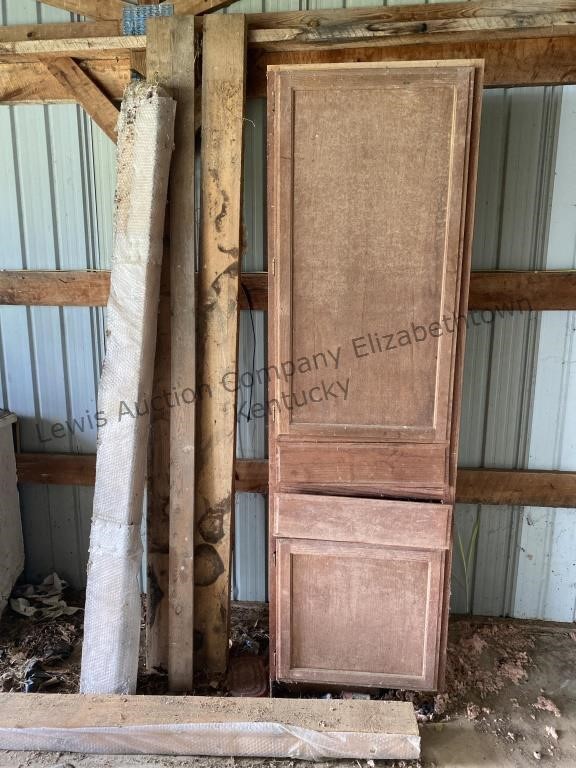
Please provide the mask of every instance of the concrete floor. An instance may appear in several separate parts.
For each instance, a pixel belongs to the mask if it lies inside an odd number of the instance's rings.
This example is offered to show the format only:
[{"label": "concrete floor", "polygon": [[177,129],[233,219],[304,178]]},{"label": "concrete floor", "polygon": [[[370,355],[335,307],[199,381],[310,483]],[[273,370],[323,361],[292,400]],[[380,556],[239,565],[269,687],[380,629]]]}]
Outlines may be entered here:
[{"label": "concrete floor", "polygon": [[[382,763],[397,768],[486,768],[522,768],[537,764],[576,768],[576,633],[571,627],[530,623],[486,623],[452,622],[448,657],[447,696],[436,700],[437,711],[432,722],[421,724],[422,758],[418,763]],[[81,755],[45,753],[0,752],[0,768],[32,767],[87,768],[114,768],[188,766],[203,768],[308,768],[313,765],[331,768],[366,768],[366,761],[343,761],[339,763],[297,764],[291,761],[178,757]]]}]

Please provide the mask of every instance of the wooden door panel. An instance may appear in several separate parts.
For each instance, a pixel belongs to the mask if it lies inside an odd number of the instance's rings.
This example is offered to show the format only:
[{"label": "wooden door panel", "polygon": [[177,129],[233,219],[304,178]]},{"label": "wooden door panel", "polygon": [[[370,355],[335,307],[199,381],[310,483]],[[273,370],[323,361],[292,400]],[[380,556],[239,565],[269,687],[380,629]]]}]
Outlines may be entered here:
[{"label": "wooden door panel", "polygon": [[273,500],[271,528],[273,536],[279,538],[324,540],[333,542],[368,543],[381,546],[438,550],[449,549],[451,542],[451,518],[450,509],[447,505],[384,500],[348,498],[300,494],[278,493]]},{"label": "wooden door panel", "polygon": [[385,548],[368,545],[281,539],[277,543],[278,599],[278,637],[277,676],[278,680],[358,686],[437,688],[438,639],[441,631],[442,592],[445,553],[439,551]]},{"label": "wooden door panel", "polygon": [[437,687],[440,651],[445,641],[445,617],[447,610],[447,596],[444,589],[446,565],[449,558],[452,508],[446,505],[312,496],[297,494],[278,494],[275,499],[272,532],[276,558],[272,588],[275,608],[272,626],[275,637],[277,679],[288,682],[351,686],[394,686],[433,689]]},{"label": "wooden door panel", "polygon": [[271,292],[274,296],[271,323],[272,362],[280,374],[271,376],[270,398],[276,406],[275,434],[300,438],[314,436],[408,442],[445,442],[449,437],[462,257],[462,226],[467,189],[468,145],[475,66],[445,64],[432,67],[382,65],[375,67],[274,70],[270,72],[271,187]]},{"label": "wooden door panel", "polygon": [[331,441],[321,443],[290,440],[278,440],[274,454],[276,459],[272,464],[271,485],[280,491],[304,491],[310,493],[327,493],[348,495],[355,493],[364,495],[412,498],[444,499],[449,482],[448,446],[444,444],[383,444]]}]

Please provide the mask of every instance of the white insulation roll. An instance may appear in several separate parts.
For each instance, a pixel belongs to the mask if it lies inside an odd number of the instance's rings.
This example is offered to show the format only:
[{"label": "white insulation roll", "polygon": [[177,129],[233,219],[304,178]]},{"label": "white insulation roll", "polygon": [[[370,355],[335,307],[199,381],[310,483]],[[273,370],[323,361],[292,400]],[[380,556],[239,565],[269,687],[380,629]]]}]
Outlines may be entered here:
[{"label": "white insulation roll", "polygon": [[131,693],[135,691],[138,665],[141,608],[139,574],[142,552],[140,529],[142,517],[161,263],[163,248],[164,222],[176,103],[156,86],[138,82],[128,87],[123,101],[118,126],[118,158],[113,259],[109,302],[107,306],[106,353],[98,394],[98,437],[95,490],[88,570],[84,635],[80,689],[82,693]]}]

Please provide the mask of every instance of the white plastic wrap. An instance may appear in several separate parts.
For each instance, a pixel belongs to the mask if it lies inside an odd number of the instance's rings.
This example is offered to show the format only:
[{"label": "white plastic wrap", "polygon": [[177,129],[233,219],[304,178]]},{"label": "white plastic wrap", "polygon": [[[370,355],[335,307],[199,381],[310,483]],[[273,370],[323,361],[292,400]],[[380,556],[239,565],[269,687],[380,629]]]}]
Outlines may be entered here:
[{"label": "white plastic wrap", "polygon": [[122,105],[118,127],[118,159],[114,243],[110,295],[107,309],[106,354],[100,382],[98,404],[99,429],[96,468],[96,479],[88,570],[83,651],[80,688],[82,693],[129,693],[135,691],[138,660],[141,608],[138,578],[142,551],[140,532],[146,468],[146,461],[163,235],[169,168],[173,142],[175,102],[155,86],[140,83],[128,87]]},{"label": "white plastic wrap", "polygon": [[347,732],[323,732],[285,724],[266,722],[232,723],[199,723],[189,724],[135,725],[111,727],[53,728],[0,728],[0,743],[4,749],[115,754],[194,755],[283,758],[321,760],[341,758],[358,759],[385,759],[410,760],[420,758],[420,736],[406,734]]}]

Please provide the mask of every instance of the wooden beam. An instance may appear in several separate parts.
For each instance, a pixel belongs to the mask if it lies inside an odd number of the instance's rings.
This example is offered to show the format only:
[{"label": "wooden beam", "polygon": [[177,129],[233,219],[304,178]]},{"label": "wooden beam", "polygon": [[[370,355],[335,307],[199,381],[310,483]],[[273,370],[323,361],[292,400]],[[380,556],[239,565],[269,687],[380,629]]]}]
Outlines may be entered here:
[{"label": "wooden beam", "polygon": [[[175,126],[174,150],[171,168],[169,200],[170,222],[169,252],[171,279],[170,290],[171,322],[171,372],[170,387],[179,392],[196,390],[196,355],[195,206],[194,183],[195,173],[195,30],[193,17],[172,17],[151,20],[148,25],[147,69],[149,79],[167,88],[178,104]],[[170,690],[174,692],[193,692],[194,612],[194,571],[195,405],[170,409],[169,579],[168,606],[168,673]]]},{"label": "wooden beam", "polygon": [[47,69],[53,76],[70,94],[112,141],[116,142],[119,110],[90,79],[80,67],[70,57],[53,59],[46,62]]},{"label": "wooden beam", "polygon": [[103,37],[116,37],[121,35],[121,25],[119,21],[101,21],[97,22],[80,22],[25,24],[0,26],[0,43],[34,40],[54,40],[79,37],[80,38]]},{"label": "wooden beam", "polygon": [[294,51],[265,51],[254,47],[248,52],[248,97],[266,97],[266,70],[269,65],[287,65],[308,64],[399,61],[406,60],[485,59],[484,87],[529,86],[553,84],[559,85],[576,83],[576,69],[574,62],[576,55],[576,38],[572,36],[560,37],[485,41],[437,43],[423,42],[419,44],[384,46],[379,45],[341,48],[317,49],[312,43],[306,50]]},{"label": "wooden beam", "polygon": [[202,188],[200,240],[202,249],[200,261],[198,306],[199,334],[199,384],[211,386],[212,396],[201,398],[198,403],[198,451],[200,459],[197,477],[195,571],[195,633],[198,639],[197,653],[200,666],[212,674],[223,674],[227,668],[231,554],[234,505],[234,463],[236,436],[236,392],[219,385],[225,373],[236,370],[238,346],[238,301],[242,243],[241,226],[242,155],[245,89],[246,23],[243,14],[207,16],[204,23],[202,79],[202,139],[201,170]]},{"label": "wooden beam", "polygon": [[110,37],[94,37],[82,38],[78,37],[54,39],[29,39],[21,41],[12,41],[0,42],[0,60],[10,63],[25,63],[41,59],[69,56],[79,59],[91,60],[96,59],[107,59],[119,55],[128,53],[133,50],[146,50],[146,36],[128,36],[118,35]]},{"label": "wooden beam", "polygon": [[[295,10],[247,14],[248,29],[310,29],[333,25],[362,23],[389,24],[414,22],[427,23],[439,21],[476,21],[480,24],[487,19],[500,17],[504,23],[512,18],[520,29],[525,22],[530,25],[533,15],[552,15],[576,12],[576,0],[513,0],[506,2],[502,0],[466,0],[458,2],[449,2],[429,4],[417,3],[406,5],[397,5],[327,9]],[[422,32],[427,33],[423,27]]]},{"label": "wooden beam", "polygon": [[[471,276],[469,302],[469,310],[518,311],[537,311],[576,310],[576,270],[558,271],[507,271],[473,272]],[[59,306],[105,306],[108,297],[110,273],[106,271],[49,271],[19,270],[15,271],[0,271],[0,305]],[[241,309],[267,310],[268,296],[268,276],[266,272],[241,273],[242,290],[239,299]]]},{"label": "wooden beam", "polygon": [[[576,472],[520,470],[476,469],[458,468],[456,499],[457,503],[477,503],[501,505],[512,504],[517,505],[576,508]],[[48,454],[18,453],[16,457],[19,482],[73,485],[92,485],[94,480],[95,457],[90,455]],[[268,459],[248,460],[237,459],[235,463],[236,492],[268,493]]]},{"label": "wooden beam", "polygon": [[[0,305],[55,306],[105,306],[108,300],[110,281],[110,272],[106,270],[94,271],[20,270],[4,271],[0,270]],[[267,283],[268,277],[266,272],[255,273],[243,273],[241,277],[242,289],[239,299],[241,309],[267,310]]]},{"label": "wooden beam", "polygon": [[130,7],[130,5],[119,0],[42,0],[45,4],[81,15],[87,16],[94,19],[100,19],[107,20],[122,19],[123,11],[124,7]]},{"label": "wooden beam", "polygon": [[187,14],[198,15],[211,12],[225,8],[234,3],[237,0],[172,0],[175,14]]},{"label": "wooden beam", "polygon": [[476,503],[500,505],[519,505],[576,508],[576,472],[520,470],[468,469],[459,468],[457,477],[456,500],[461,503]]},{"label": "wooden beam", "polygon": [[108,300],[110,284],[110,271],[54,271],[19,270],[17,271],[0,271],[0,305],[57,306],[105,306]]},{"label": "wooden beam", "polygon": [[79,695],[2,693],[0,697],[0,741],[4,750],[67,751],[95,753],[187,755],[266,757],[314,760],[320,755],[332,758],[413,760],[420,757],[420,738],[413,708],[411,702],[318,699],[133,696],[85,696]]},{"label": "wooden beam", "polygon": [[357,48],[363,45],[373,45],[376,41],[381,46],[409,45],[422,42],[440,43],[476,41],[483,40],[492,42],[496,40],[547,37],[556,37],[573,34],[573,26],[576,20],[576,12],[558,14],[543,14],[523,16],[524,22],[520,28],[516,15],[500,17],[449,19],[432,20],[425,22],[385,22],[357,20],[292,28],[252,29],[249,34],[249,44],[267,50],[306,50],[313,43],[315,48]]},{"label": "wooden beam", "polygon": [[469,298],[469,309],[491,310],[495,311],[516,310],[548,311],[553,310],[576,310],[576,270],[568,271],[497,271],[472,273],[472,277]]},{"label": "wooden beam", "polygon": [[[39,61],[24,63],[0,62],[0,102],[4,104],[39,103],[69,103],[74,101],[68,89],[62,86],[48,71],[43,63]],[[131,61],[129,53],[106,59],[82,59],[77,61],[79,66],[102,91],[105,95],[114,100],[121,100],[124,91],[130,80],[130,71]]]},{"label": "wooden beam", "polygon": [[[25,484],[48,484],[82,486],[93,486],[95,482],[95,475],[96,459],[95,455],[60,454],[54,453],[17,453],[16,460],[18,482]],[[47,443],[57,441],[61,435],[65,434],[66,425],[57,423],[50,430],[42,432],[42,440]]]},{"label": "wooden beam", "polygon": [[150,435],[148,459],[147,532],[146,540],[147,556],[146,663],[148,671],[168,670],[169,546],[170,452],[170,402],[165,393],[171,393],[171,334],[170,311],[170,271],[169,248],[165,245],[162,265],[152,400],[157,406],[150,411]]}]

